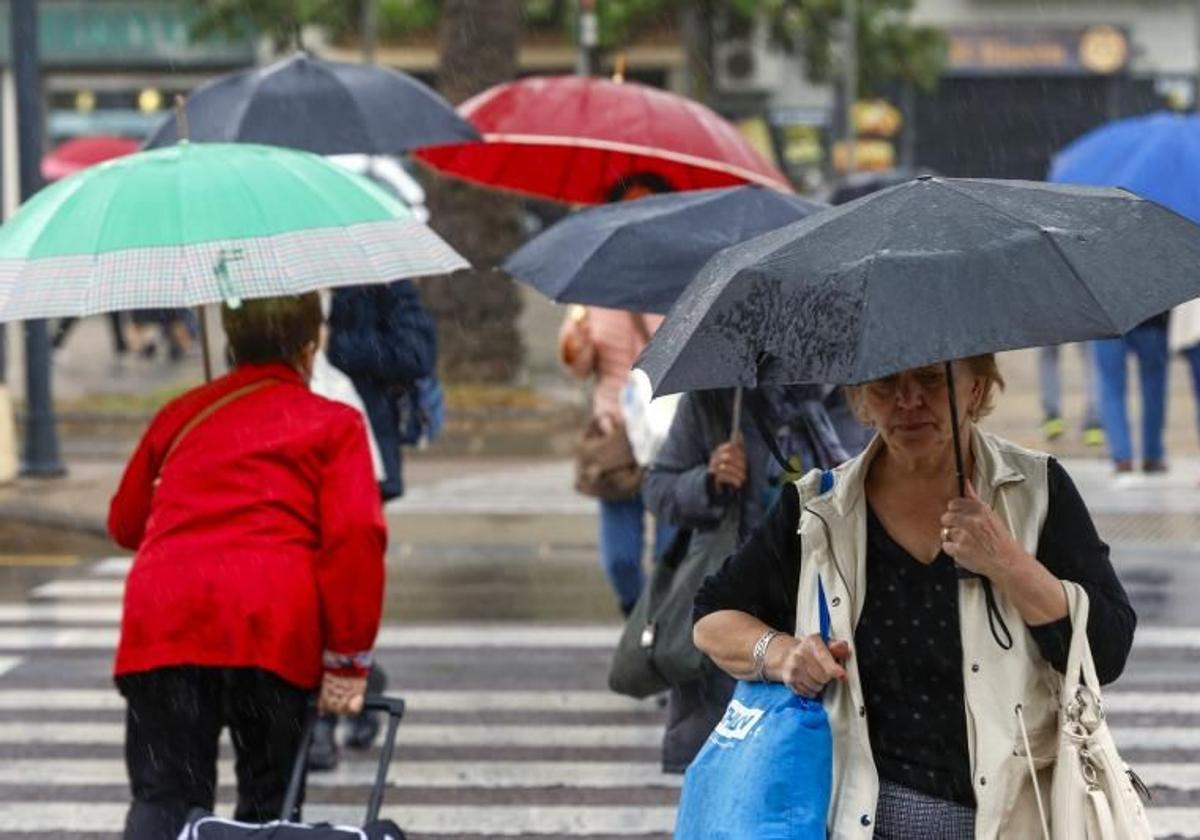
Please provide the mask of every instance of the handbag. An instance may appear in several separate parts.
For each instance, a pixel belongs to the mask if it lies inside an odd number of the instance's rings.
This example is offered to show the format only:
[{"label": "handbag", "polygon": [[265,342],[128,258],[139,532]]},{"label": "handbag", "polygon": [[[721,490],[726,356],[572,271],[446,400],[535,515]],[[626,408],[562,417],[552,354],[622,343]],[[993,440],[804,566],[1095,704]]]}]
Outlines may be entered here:
[{"label": "handbag", "polygon": [[1089,605],[1087,592],[1075,582],[1063,581],[1073,632],[1060,695],[1058,745],[1047,812],[1033,762],[1023,715],[1018,706],[1017,713],[1032,778],[1045,840],[1150,840],[1154,837],[1142,798],[1149,794],[1139,778],[1121,759],[1105,718],[1100,687],[1086,633]]},{"label": "handbag", "polygon": [[623,424],[616,418],[608,417],[606,423],[599,417],[592,417],[575,446],[575,489],[581,494],[607,501],[624,501],[636,497],[640,492],[644,470],[637,462]]},{"label": "handbag", "polygon": [[[739,681],[725,714],[685,773],[674,836],[675,840],[825,840],[827,816],[832,794],[833,746],[831,728],[821,699],[800,697],[784,684]],[[818,585],[821,638],[829,638],[829,615],[822,586]]]},{"label": "handbag", "polygon": [[[592,417],[575,444],[575,488],[579,493],[606,501],[624,501],[634,498],[640,493],[644,470],[634,453],[623,418],[609,415],[604,418]],[[629,317],[644,346],[652,336],[641,315],[630,312]]]},{"label": "handbag", "polygon": [[698,543],[688,531],[681,531],[655,566],[649,581],[628,617],[610,665],[608,684],[613,692],[641,699],[658,693],[674,685],[683,685],[702,677],[706,658],[692,642],[692,613],[695,597],[706,577],[715,572],[736,548],[739,516],[732,505],[716,529],[705,536],[709,539]]}]

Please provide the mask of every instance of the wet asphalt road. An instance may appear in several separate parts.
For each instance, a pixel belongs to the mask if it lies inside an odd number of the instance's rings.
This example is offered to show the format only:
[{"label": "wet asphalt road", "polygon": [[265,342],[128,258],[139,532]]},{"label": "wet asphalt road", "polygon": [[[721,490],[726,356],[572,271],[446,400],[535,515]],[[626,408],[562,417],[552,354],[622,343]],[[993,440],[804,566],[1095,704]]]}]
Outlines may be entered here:
[{"label": "wet asphalt road", "polygon": [[[380,656],[397,692],[409,698],[412,710],[402,729],[386,811],[419,838],[510,836],[666,837],[672,824],[679,779],[659,773],[657,764],[662,712],[652,703],[613,697],[604,688],[608,657],[617,630],[616,617],[594,556],[594,527],[587,507],[561,494],[562,464],[491,479],[468,493],[455,478],[413,494],[410,509],[392,511],[388,609]],[[108,836],[119,827],[126,796],[120,755],[123,710],[108,677],[125,562],[113,559],[103,543],[8,527],[0,529],[0,807],[0,840],[26,836],[76,838]],[[1099,464],[1067,463],[1083,490],[1141,617],[1138,642],[1125,675],[1107,694],[1109,715],[1125,755],[1156,791],[1154,817],[1160,836],[1200,836],[1200,562],[1200,496],[1181,467],[1169,480],[1114,488]],[[366,795],[372,755],[347,754],[339,772],[313,779],[312,815],[352,820]],[[228,767],[222,777],[222,800],[230,800]]]}]

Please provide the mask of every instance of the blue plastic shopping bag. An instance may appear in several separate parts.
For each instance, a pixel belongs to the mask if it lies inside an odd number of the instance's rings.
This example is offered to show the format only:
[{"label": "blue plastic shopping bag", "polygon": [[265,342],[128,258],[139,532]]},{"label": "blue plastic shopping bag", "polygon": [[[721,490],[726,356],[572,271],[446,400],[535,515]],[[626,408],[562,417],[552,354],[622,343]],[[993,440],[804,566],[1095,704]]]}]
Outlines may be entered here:
[{"label": "blue plastic shopping bag", "polygon": [[[783,684],[740,681],[723,717],[685,774],[674,838],[678,840],[824,840],[832,785],[832,739],[828,718],[820,699],[801,698]],[[818,584],[820,631],[823,638],[829,638],[829,616],[822,585]],[[832,475],[824,474],[821,489],[827,490]]]},{"label": "blue plastic shopping bag", "polygon": [[800,697],[782,684],[739,682],[725,715],[686,772],[678,814],[674,840],[825,840],[826,818],[831,793],[832,747],[830,728],[822,702]]}]

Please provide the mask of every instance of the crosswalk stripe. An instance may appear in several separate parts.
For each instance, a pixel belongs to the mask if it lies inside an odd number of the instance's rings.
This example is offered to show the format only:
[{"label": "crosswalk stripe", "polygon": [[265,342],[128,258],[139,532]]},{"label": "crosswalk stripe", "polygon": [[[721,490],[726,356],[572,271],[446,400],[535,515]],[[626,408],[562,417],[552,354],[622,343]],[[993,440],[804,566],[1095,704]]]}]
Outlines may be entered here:
[{"label": "crosswalk stripe", "polygon": [[[405,690],[401,694],[409,711],[434,712],[451,712],[472,711],[485,712],[508,711],[627,712],[647,708],[652,701],[641,701],[604,691],[451,691]],[[126,701],[113,689],[58,689],[52,690],[0,689],[0,710],[21,710],[28,709],[89,711],[124,710]]]},{"label": "crosswalk stripe", "polygon": [[[633,835],[671,832],[674,826],[675,808],[655,806],[648,807],[555,805],[441,806],[389,806],[385,804],[383,816],[397,820],[407,832],[418,834],[476,834],[490,836],[525,834],[564,836],[587,834]],[[67,801],[0,803],[0,825],[7,832],[60,834],[70,832],[118,832],[122,827],[127,807],[125,803],[86,803]],[[306,819],[327,820],[335,824],[354,825],[361,822],[363,806],[314,806],[306,811]]]},{"label": "crosswalk stripe", "polygon": [[1190,838],[1200,836],[1200,808],[1188,807],[1151,807],[1149,811],[1151,825],[1157,837],[1179,837]]},{"label": "crosswalk stripe", "polygon": [[[430,746],[501,746],[546,748],[565,747],[638,747],[659,745],[662,735],[662,727],[657,725],[619,725],[615,726],[569,725],[474,725],[407,724],[401,727],[398,741],[399,745]],[[0,744],[120,744],[124,742],[124,724],[118,723],[67,722],[2,722],[0,726]]]},{"label": "crosswalk stripe", "polygon": [[[611,648],[619,641],[620,625],[564,625],[496,623],[473,625],[420,625],[386,626],[380,629],[376,648],[384,650],[406,648],[443,649],[460,647],[562,649]],[[8,626],[0,628],[0,650],[35,648],[60,648],[105,649],[116,647],[117,627],[85,627],[63,626],[40,627]],[[1134,649],[1151,648],[1189,650],[1200,647],[1200,628],[1148,627],[1138,631],[1134,641]],[[110,612],[115,621],[120,612]],[[19,616],[20,612],[12,611],[8,615]]]},{"label": "crosswalk stripe", "polygon": [[[522,834],[554,835],[599,834],[629,835],[670,832],[674,825],[674,808],[667,807],[509,806],[457,806],[401,806],[384,809],[385,816],[395,818],[408,832],[435,834],[479,834],[491,836]],[[28,803],[0,803],[0,822],[8,831],[29,833],[116,832],[122,826],[127,806],[123,803],[84,803],[57,801]],[[1157,834],[1193,836],[1200,821],[1200,808],[1167,807],[1150,809],[1151,820]],[[326,819],[331,822],[354,825],[361,817],[362,807],[344,806],[311,808],[310,818]]]},{"label": "crosswalk stripe", "polygon": [[133,558],[126,556],[118,556],[97,560],[90,567],[90,573],[96,576],[119,577],[126,577],[132,566]]},{"label": "crosswalk stripe", "polygon": [[0,604],[0,624],[50,623],[55,624],[118,624],[121,617],[121,603],[20,603],[18,604]]},{"label": "crosswalk stripe", "polygon": [[23,661],[23,657],[5,656],[0,657],[0,676],[1,676],[10,671]]},{"label": "crosswalk stripe", "polygon": [[[523,834],[562,836],[593,834],[631,835],[671,832],[674,826],[675,808],[659,806],[628,807],[559,805],[439,806],[390,806],[384,805],[384,816],[394,819],[408,832],[426,834],[477,834],[491,836]],[[70,832],[117,832],[121,828],[127,807],[126,803],[89,803],[66,801],[0,803],[0,823],[9,832],[60,834]],[[1150,809],[1151,822],[1157,835],[1195,836],[1200,822],[1200,808],[1164,807]],[[362,818],[362,806],[317,806],[310,808],[306,818],[327,820],[336,824],[352,825]]]},{"label": "crosswalk stripe", "polygon": [[[615,647],[621,628],[610,626],[495,625],[481,626],[386,626],[380,629],[375,650],[409,649],[482,648],[590,649]],[[56,649],[60,648],[106,650],[115,648],[119,630],[115,627],[10,627],[0,628],[0,650],[20,650],[32,648]]]},{"label": "crosswalk stripe", "polygon": [[[638,700],[604,691],[462,691],[406,690],[401,694],[411,712],[568,712],[585,713],[628,712],[649,708],[652,700]],[[51,691],[26,689],[0,689],[0,710],[61,710],[94,711],[124,710],[126,703],[114,689],[56,689]],[[1123,714],[1200,714],[1200,693],[1125,691],[1119,689],[1105,691],[1103,703],[1107,712]],[[8,662],[16,664],[21,658],[0,658],[0,675]]]},{"label": "crosswalk stripe", "polygon": [[[407,724],[400,729],[399,744],[419,746],[500,746],[546,748],[567,747],[632,747],[655,746],[661,741],[662,729],[661,725],[599,725],[577,724],[562,725],[464,724]],[[94,722],[23,722],[0,722],[0,744],[122,744],[124,739],[124,726],[120,723]],[[1123,726],[1113,729],[1115,739],[1120,749],[1200,750],[1200,728]]]},{"label": "crosswalk stripe", "polygon": [[[399,788],[522,788],[555,787],[614,788],[637,787],[678,788],[683,780],[680,775],[664,774],[657,763],[638,762],[438,761],[407,762],[398,760],[389,767],[389,785]],[[118,760],[71,759],[31,760],[15,759],[0,764],[0,785],[45,784],[57,787],[92,785],[125,785],[125,764]],[[320,787],[361,786],[373,784],[377,765],[368,758],[350,760],[344,758],[335,771],[310,774],[308,785]],[[231,783],[234,778],[233,762],[221,761],[218,770],[219,779]]]},{"label": "crosswalk stripe", "polygon": [[[615,647],[621,628],[607,625],[514,625],[499,623],[492,625],[463,626],[415,625],[382,627],[376,641],[376,650],[406,649],[487,648],[585,649]],[[118,638],[118,628],[112,627],[10,627],[0,628],[0,650],[20,650],[32,648],[56,649],[60,648],[106,650],[115,648]]]},{"label": "crosswalk stripe", "polygon": [[[678,788],[683,776],[663,773],[657,763],[641,762],[563,761],[393,761],[389,771],[389,783],[392,787],[431,788],[531,788],[552,786],[598,788],[649,787]],[[0,785],[42,784],[58,786],[107,785],[125,785],[125,769],[123,761],[99,759],[13,759],[0,764]],[[1200,764],[1168,763],[1139,763],[1133,768],[1148,786],[1191,793],[1200,792]],[[311,774],[308,784],[319,787],[359,786],[372,784],[377,769],[373,760],[346,756],[335,771]],[[227,782],[234,778],[233,762],[221,761],[218,776]]]}]

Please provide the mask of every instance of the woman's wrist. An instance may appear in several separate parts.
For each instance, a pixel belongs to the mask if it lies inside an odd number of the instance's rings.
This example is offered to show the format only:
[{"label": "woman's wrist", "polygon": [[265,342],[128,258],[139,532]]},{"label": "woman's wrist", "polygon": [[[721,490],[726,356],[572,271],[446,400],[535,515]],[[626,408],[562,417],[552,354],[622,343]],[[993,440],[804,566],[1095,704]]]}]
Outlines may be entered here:
[{"label": "woman's wrist", "polygon": [[1011,602],[1027,625],[1034,626],[1051,623],[1065,617],[1067,613],[1067,604],[1060,580],[1033,556],[1020,550],[1002,563],[1000,573],[994,582],[1004,595]]},{"label": "woman's wrist", "polygon": [[783,665],[794,638],[786,633],[777,633],[771,639],[766,648],[764,657],[763,680],[767,682],[782,682]]}]

